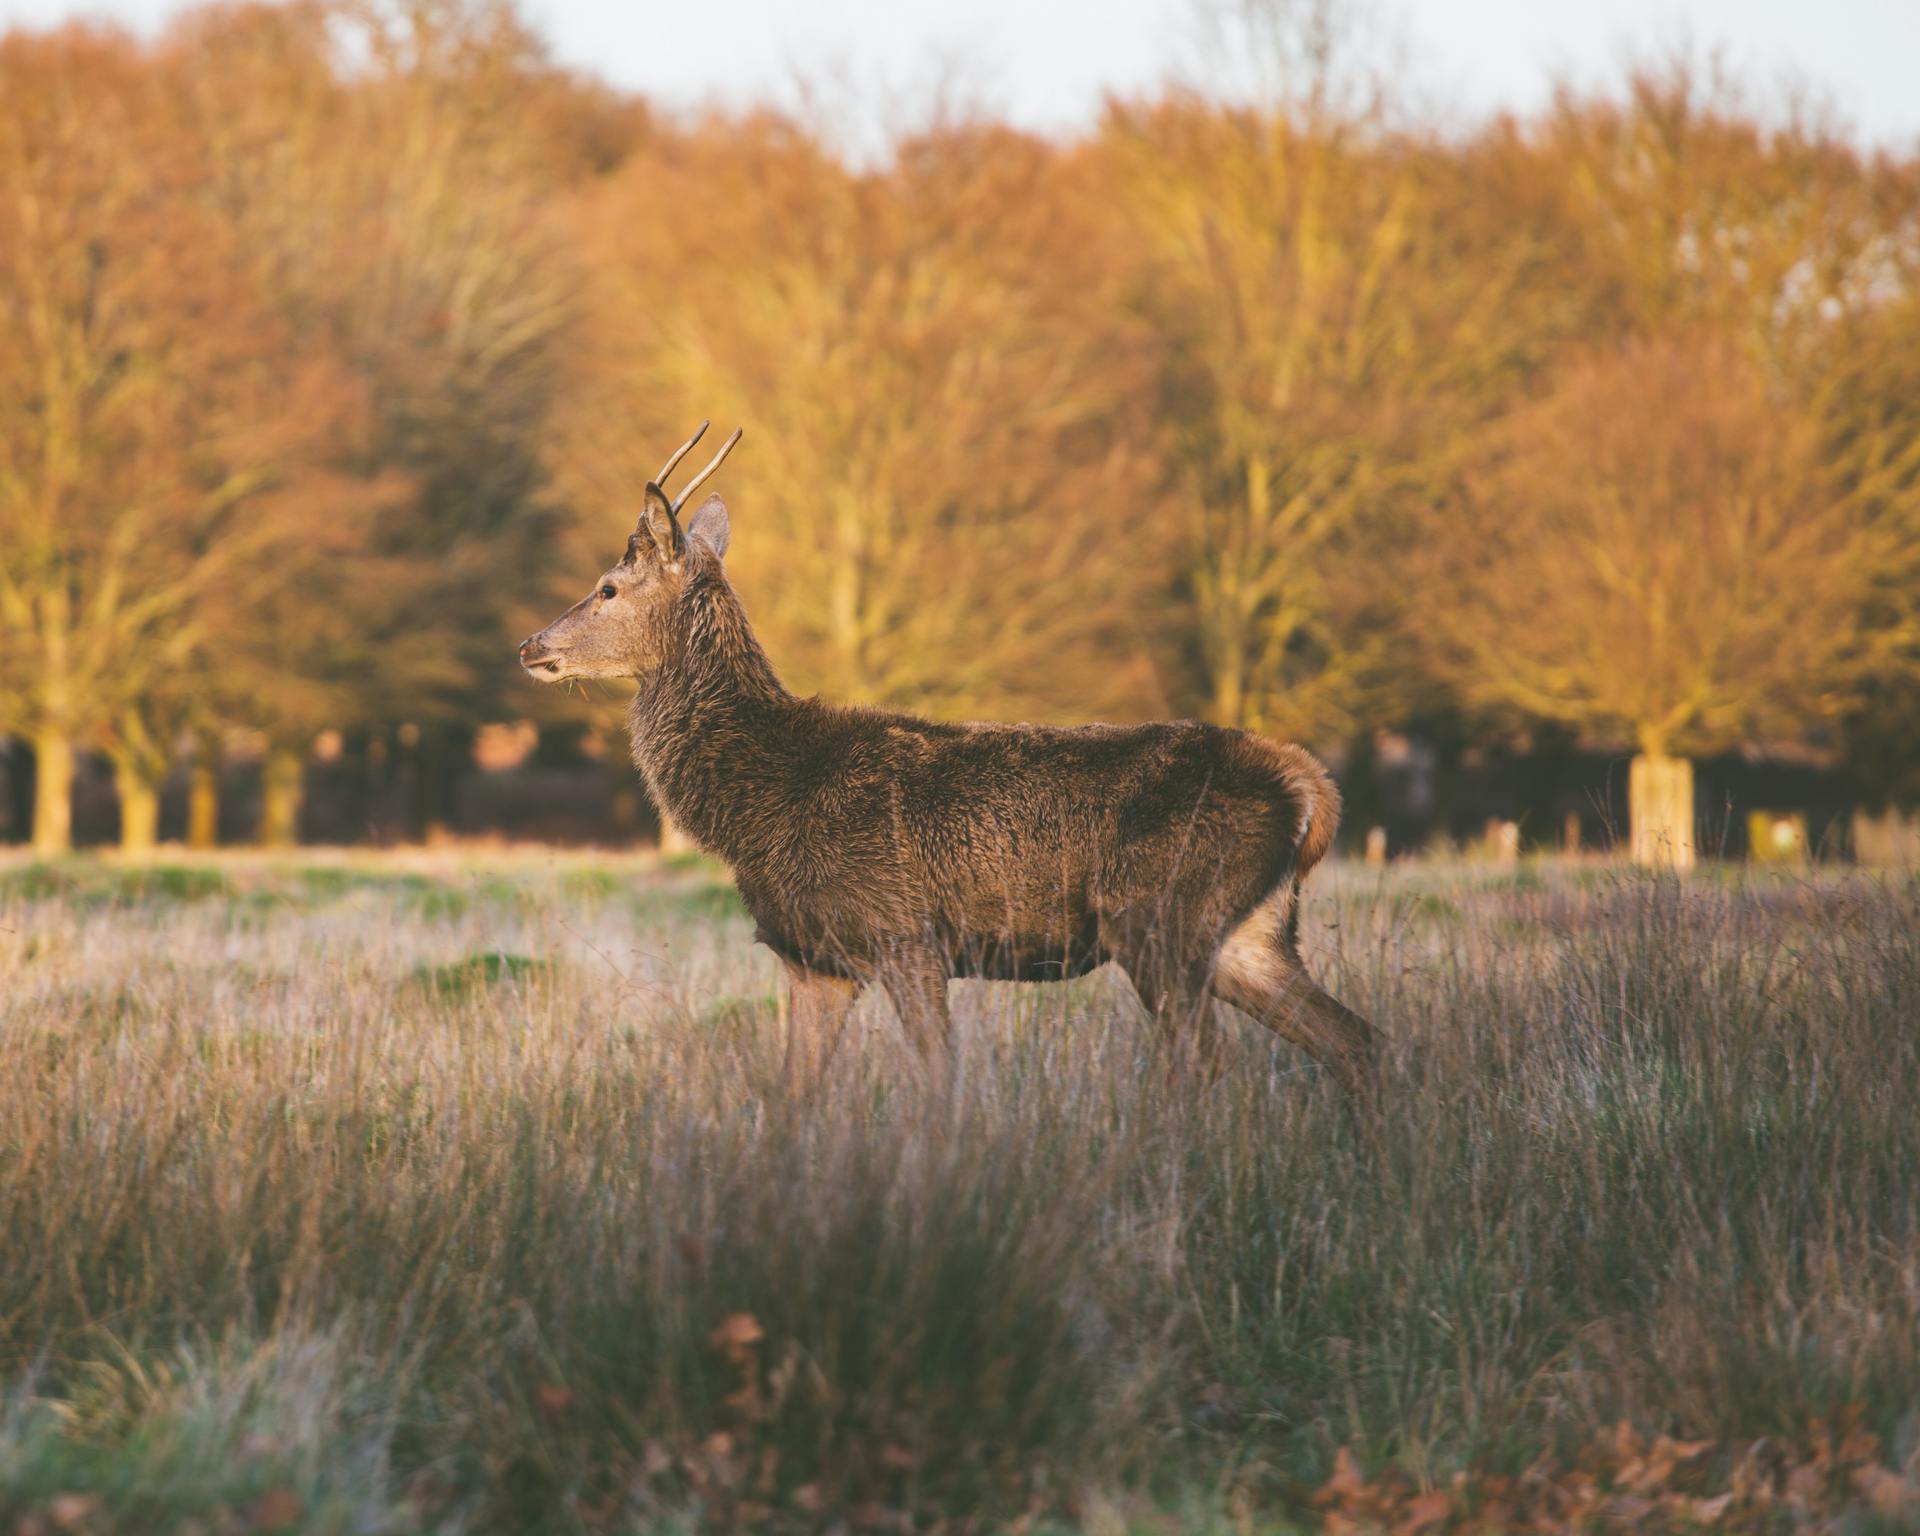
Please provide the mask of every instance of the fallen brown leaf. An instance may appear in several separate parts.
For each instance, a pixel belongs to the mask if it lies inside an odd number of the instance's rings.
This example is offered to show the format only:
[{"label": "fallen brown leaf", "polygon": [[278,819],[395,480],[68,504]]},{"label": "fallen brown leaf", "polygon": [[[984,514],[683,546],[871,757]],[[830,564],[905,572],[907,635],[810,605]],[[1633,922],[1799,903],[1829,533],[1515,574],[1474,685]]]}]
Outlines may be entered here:
[{"label": "fallen brown leaf", "polygon": [[262,1494],[246,1509],[245,1518],[248,1530],[259,1532],[277,1532],[289,1528],[300,1519],[303,1507],[299,1498],[288,1489],[273,1489]]},{"label": "fallen brown leaf", "polygon": [[1452,1511],[1452,1499],[1446,1491],[1433,1490],[1417,1496],[1406,1504],[1402,1520],[1395,1528],[1396,1536],[1410,1536],[1446,1519]]},{"label": "fallen brown leaf", "polygon": [[1625,1494],[1610,1499],[1605,1506],[1605,1513],[1611,1523],[1630,1526],[1639,1525],[1659,1507],[1651,1500],[1632,1494]]},{"label": "fallen brown leaf", "polygon": [[764,1331],[754,1315],[742,1311],[728,1315],[713,1331],[709,1341],[716,1347],[730,1354],[748,1349],[765,1338]]},{"label": "fallen brown leaf", "polygon": [[1920,1493],[1901,1476],[1877,1463],[1855,1467],[1851,1476],[1855,1488],[1878,1513],[1891,1516],[1901,1514],[1911,1505],[1920,1503]]},{"label": "fallen brown leaf", "polygon": [[1348,1448],[1342,1445],[1336,1452],[1333,1472],[1313,1497],[1313,1502],[1321,1507],[1349,1503],[1365,1494],[1366,1484]]},{"label": "fallen brown leaf", "polygon": [[1828,1460],[1822,1455],[1814,1461],[1801,1464],[1790,1471],[1786,1480],[1785,1494],[1788,1501],[1808,1509],[1816,1508],[1821,1501],[1827,1480]]},{"label": "fallen brown leaf", "polygon": [[809,1482],[794,1488],[791,1498],[794,1505],[805,1513],[814,1514],[820,1513],[826,1506],[825,1497],[818,1484]]},{"label": "fallen brown leaf", "polygon": [[62,1530],[71,1531],[82,1529],[101,1508],[101,1500],[96,1494],[62,1493],[49,1500],[47,1511],[54,1524]]}]

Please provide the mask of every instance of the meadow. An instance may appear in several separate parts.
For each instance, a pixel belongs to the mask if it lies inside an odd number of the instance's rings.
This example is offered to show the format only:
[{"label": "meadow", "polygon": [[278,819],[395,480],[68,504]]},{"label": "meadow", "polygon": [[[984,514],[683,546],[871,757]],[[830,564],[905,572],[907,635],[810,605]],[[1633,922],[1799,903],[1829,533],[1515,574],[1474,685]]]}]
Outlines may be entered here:
[{"label": "meadow", "polygon": [[1920,886],[1910,876],[1706,869],[1683,883],[1593,864],[1332,866],[1312,886],[1306,936],[1317,970],[1392,1041],[1377,1135],[1363,1134],[1317,1067],[1242,1026],[1215,1081],[1155,1063],[1150,1022],[1107,975],[1050,988],[957,986],[958,1063],[937,1090],[913,1075],[884,1000],[867,998],[826,1080],[809,1096],[783,1091],[774,974],[721,871],[700,861],[507,851],[0,863],[0,1532],[859,1530],[1689,1529],[1920,1530]]}]

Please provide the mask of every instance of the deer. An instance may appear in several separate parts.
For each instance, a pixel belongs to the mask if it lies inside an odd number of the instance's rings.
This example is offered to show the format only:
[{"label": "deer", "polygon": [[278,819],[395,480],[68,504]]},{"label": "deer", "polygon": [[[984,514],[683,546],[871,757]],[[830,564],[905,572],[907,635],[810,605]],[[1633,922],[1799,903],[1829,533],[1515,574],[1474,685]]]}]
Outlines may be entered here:
[{"label": "deer", "polygon": [[625,552],[586,596],[517,648],[520,665],[538,682],[620,678],[637,684],[628,719],[633,759],[656,805],[699,846],[727,863],[756,933],[784,970],[788,1069],[816,1070],[832,1053],[862,987],[882,988],[923,1063],[941,1063],[952,1046],[948,982],[965,977],[1031,982],[1068,979],[1110,963],[1125,975],[1168,1045],[1211,1059],[1216,1045],[1211,1001],[1220,1000],[1308,1053],[1332,1073],[1355,1106],[1370,1101],[1379,1057],[1375,1029],[1310,978],[1298,948],[1302,884],[1335,839],[1341,799],[1329,772],[1303,747],[1193,720],[1074,726],[945,722],[792,695],[780,682],[726,574],[731,515],[718,493],[681,515],[743,436],[739,428],[675,499],[662,487],[709,426],[704,422],[646,486]]}]

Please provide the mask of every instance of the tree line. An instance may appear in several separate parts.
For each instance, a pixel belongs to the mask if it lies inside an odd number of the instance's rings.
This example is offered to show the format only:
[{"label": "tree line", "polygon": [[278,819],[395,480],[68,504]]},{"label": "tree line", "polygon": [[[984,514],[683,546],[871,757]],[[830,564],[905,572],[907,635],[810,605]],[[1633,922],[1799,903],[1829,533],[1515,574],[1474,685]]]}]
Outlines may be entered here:
[{"label": "tree line", "polygon": [[606,715],[602,701],[537,694],[514,674],[511,645],[618,551],[659,457],[705,415],[749,426],[727,478],[736,513],[735,581],[793,687],[944,714],[1075,720],[1192,714],[1337,751],[1386,727],[1435,724],[1461,739],[1518,741],[1547,729],[1634,751],[1641,830],[1681,840],[1675,766],[1736,743],[1815,742],[1846,758],[1876,795],[1920,799],[1920,157],[1866,149],[1810,109],[1761,108],[1709,69],[1668,62],[1538,112],[1451,131],[1401,115],[1387,93],[1325,91],[1309,68],[1267,95],[1229,100],[1181,89],[1110,105],[1093,129],[1058,143],[963,113],[901,137],[876,165],[778,112],[678,117],[557,67],[511,8],[484,0],[308,1],[203,8],[150,42],[85,26],[0,37],[0,731],[33,753],[36,845],[66,848],[75,752],[111,759],[128,848],[152,844],[160,781],[190,760],[200,838],[223,750],[264,755],[264,837],[292,837],[305,758],[323,730],[360,752],[405,730],[428,766],[458,761],[481,722],[531,717],[559,731]]}]

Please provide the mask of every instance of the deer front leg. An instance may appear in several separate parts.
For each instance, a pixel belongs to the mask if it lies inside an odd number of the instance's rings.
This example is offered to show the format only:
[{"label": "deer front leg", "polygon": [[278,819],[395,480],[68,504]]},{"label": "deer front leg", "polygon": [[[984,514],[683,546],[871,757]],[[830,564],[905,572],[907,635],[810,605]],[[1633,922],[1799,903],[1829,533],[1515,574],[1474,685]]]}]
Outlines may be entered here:
[{"label": "deer front leg", "polygon": [[786,1027],[785,1076],[790,1092],[811,1092],[823,1081],[859,991],[855,982],[782,961],[787,983],[783,1009]]}]

